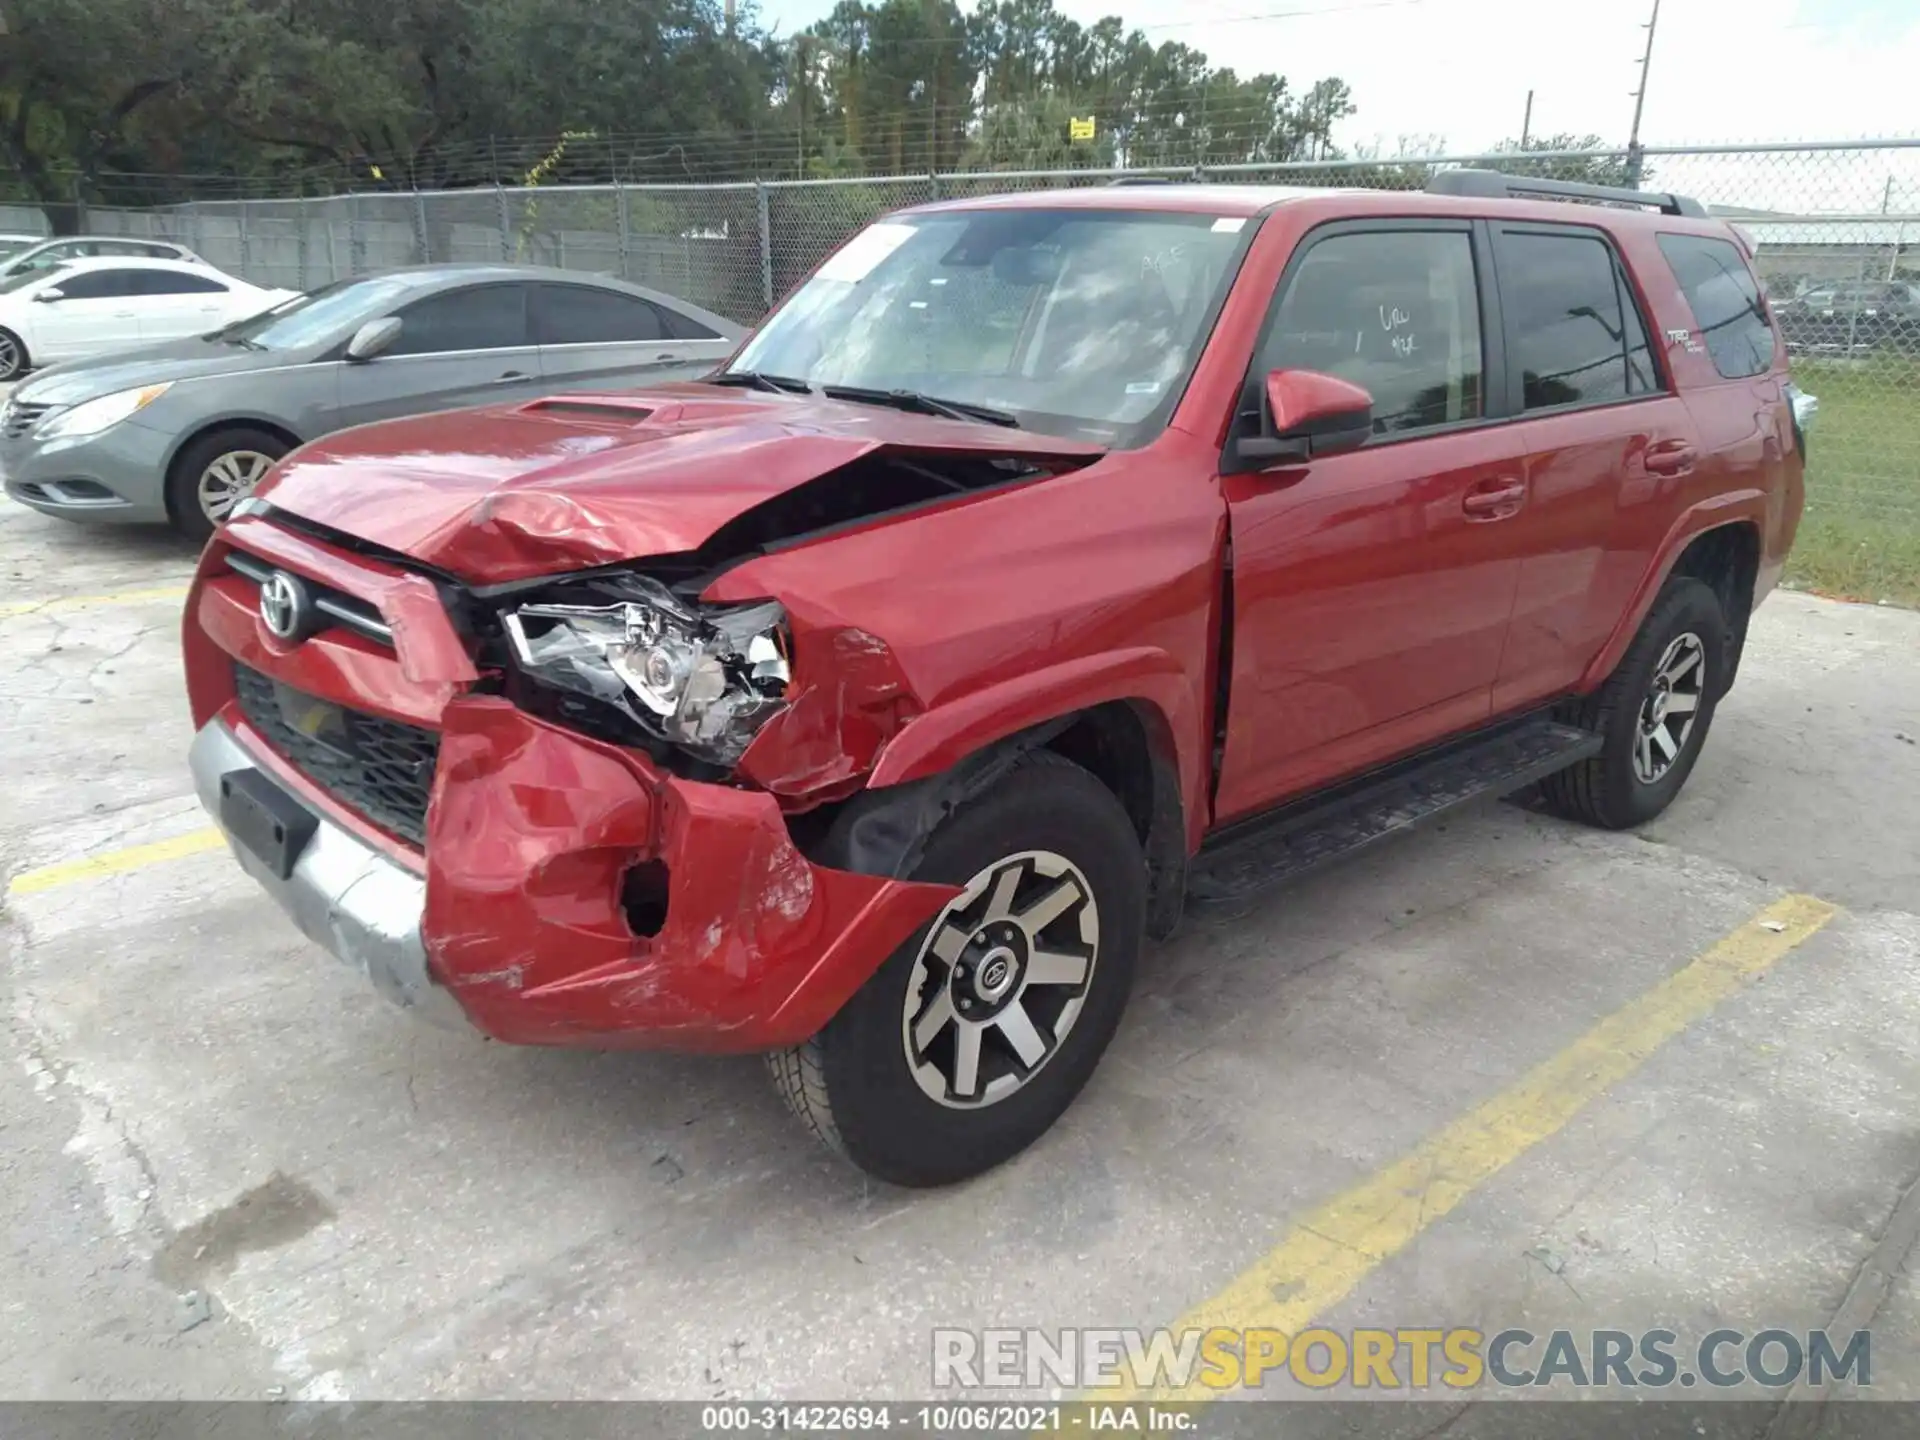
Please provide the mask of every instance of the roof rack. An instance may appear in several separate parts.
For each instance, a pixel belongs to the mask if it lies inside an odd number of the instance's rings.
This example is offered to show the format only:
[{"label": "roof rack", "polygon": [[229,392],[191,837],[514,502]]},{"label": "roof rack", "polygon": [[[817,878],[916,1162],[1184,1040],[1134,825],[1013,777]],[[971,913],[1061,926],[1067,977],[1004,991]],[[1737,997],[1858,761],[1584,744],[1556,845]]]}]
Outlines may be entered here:
[{"label": "roof rack", "polygon": [[1427,193],[1478,198],[1523,198],[1530,196],[1584,200],[1658,207],[1665,214],[1705,219],[1708,213],[1702,203],[1683,195],[1590,184],[1515,176],[1488,169],[1460,168],[1435,172],[1426,186]]}]

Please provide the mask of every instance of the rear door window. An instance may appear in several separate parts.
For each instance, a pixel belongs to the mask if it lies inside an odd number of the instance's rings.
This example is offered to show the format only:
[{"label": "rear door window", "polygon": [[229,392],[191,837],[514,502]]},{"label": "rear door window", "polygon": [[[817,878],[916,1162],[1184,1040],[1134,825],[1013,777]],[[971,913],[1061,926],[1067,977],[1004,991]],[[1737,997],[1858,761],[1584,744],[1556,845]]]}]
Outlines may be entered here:
[{"label": "rear door window", "polygon": [[543,284],[536,290],[535,335],[541,345],[597,344],[662,341],[669,336],[659,311],[643,299],[616,291],[579,285]]},{"label": "rear door window", "polygon": [[1522,376],[1524,410],[1615,402],[1654,392],[1661,387],[1644,324],[1613,248],[1594,231],[1504,228],[1499,237],[1500,284],[1511,362]]},{"label": "rear door window", "polygon": [[1771,368],[1774,354],[1774,335],[1758,287],[1742,254],[1732,242],[1693,235],[1661,234],[1657,241],[1684,293],[1696,325],[1696,332],[1722,378],[1744,378],[1763,374]]},{"label": "rear door window", "polygon": [[193,275],[184,272],[155,270],[138,272],[142,275],[142,293],[149,295],[174,295],[227,293],[229,287],[210,276]]}]

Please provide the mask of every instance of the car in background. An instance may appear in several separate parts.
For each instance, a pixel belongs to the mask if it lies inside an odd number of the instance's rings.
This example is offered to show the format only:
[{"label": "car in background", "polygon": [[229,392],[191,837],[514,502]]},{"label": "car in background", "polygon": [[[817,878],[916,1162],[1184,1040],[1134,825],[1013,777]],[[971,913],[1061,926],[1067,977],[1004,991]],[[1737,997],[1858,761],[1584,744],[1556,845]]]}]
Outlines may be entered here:
[{"label": "car in background", "polygon": [[17,388],[0,417],[0,468],[8,495],[42,512],[76,520],[170,523],[189,536],[206,537],[281,457],[306,441],[346,427],[433,411],[696,377],[710,371],[736,348],[742,328],[697,306],[605,276],[537,267],[472,264],[422,266],[331,284],[247,319],[171,345],[58,368]]},{"label": "car in background", "polygon": [[55,268],[28,270],[0,280],[0,382],[16,379],[28,369],[191,336],[254,315],[295,296],[296,292],[264,289],[198,264],[138,258],[102,258],[62,262]]},{"label": "car in background", "polygon": [[28,250],[43,243],[43,236],[16,233],[0,233],[0,264],[4,264]]},{"label": "car in background", "polygon": [[1898,281],[1818,286],[1775,306],[1775,315],[1791,352],[1867,353],[1885,348],[1910,353],[1920,349],[1920,286]]},{"label": "car in background", "polygon": [[166,260],[204,266],[209,263],[187,247],[173,242],[127,237],[82,236],[46,240],[39,237],[17,237],[27,241],[26,245],[14,253],[0,255],[0,280],[29,270],[46,270],[70,261],[101,258],[134,258]]}]

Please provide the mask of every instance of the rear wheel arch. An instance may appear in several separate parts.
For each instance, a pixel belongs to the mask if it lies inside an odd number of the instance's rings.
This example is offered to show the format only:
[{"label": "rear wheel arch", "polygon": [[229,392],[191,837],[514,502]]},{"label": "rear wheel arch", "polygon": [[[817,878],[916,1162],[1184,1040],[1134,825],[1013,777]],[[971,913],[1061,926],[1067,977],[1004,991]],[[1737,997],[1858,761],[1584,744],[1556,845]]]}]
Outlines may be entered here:
[{"label": "rear wheel arch", "polygon": [[1621,613],[1610,641],[1593,659],[1577,692],[1588,695],[1604,684],[1620,663],[1668,584],[1679,576],[1699,579],[1713,589],[1728,622],[1728,655],[1717,694],[1723,694],[1732,684],[1753,603],[1762,546],[1760,522],[1751,511],[1764,504],[1763,498],[1749,493],[1714,504],[1738,504],[1738,511],[1703,521],[1698,510],[1681,517],[1628,608]]},{"label": "rear wheel arch", "polygon": [[1696,578],[1714,590],[1727,624],[1725,658],[1716,693],[1723,696],[1732,686],[1742,654],[1758,573],[1761,551],[1761,533],[1757,524],[1746,519],[1710,528],[1694,536],[1676,558],[1663,583],[1682,577]]}]

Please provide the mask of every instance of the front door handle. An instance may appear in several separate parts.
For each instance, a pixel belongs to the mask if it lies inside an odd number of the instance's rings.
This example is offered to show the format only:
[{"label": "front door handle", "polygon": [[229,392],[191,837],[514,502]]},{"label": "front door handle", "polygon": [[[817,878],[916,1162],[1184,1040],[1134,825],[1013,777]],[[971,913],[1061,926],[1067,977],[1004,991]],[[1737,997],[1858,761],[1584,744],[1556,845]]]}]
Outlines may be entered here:
[{"label": "front door handle", "polygon": [[533,378],[524,372],[514,371],[508,371],[497,377],[492,383],[499,385],[505,385]]},{"label": "front door handle", "polygon": [[1651,473],[1664,476],[1675,476],[1691,470],[1698,458],[1696,448],[1685,442],[1666,442],[1649,448],[1644,459],[1645,468]]},{"label": "front door handle", "polygon": [[1525,481],[1516,478],[1504,477],[1499,479],[1481,482],[1469,490],[1462,501],[1462,509],[1470,519],[1484,521],[1504,519],[1518,513],[1526,497]]}]

